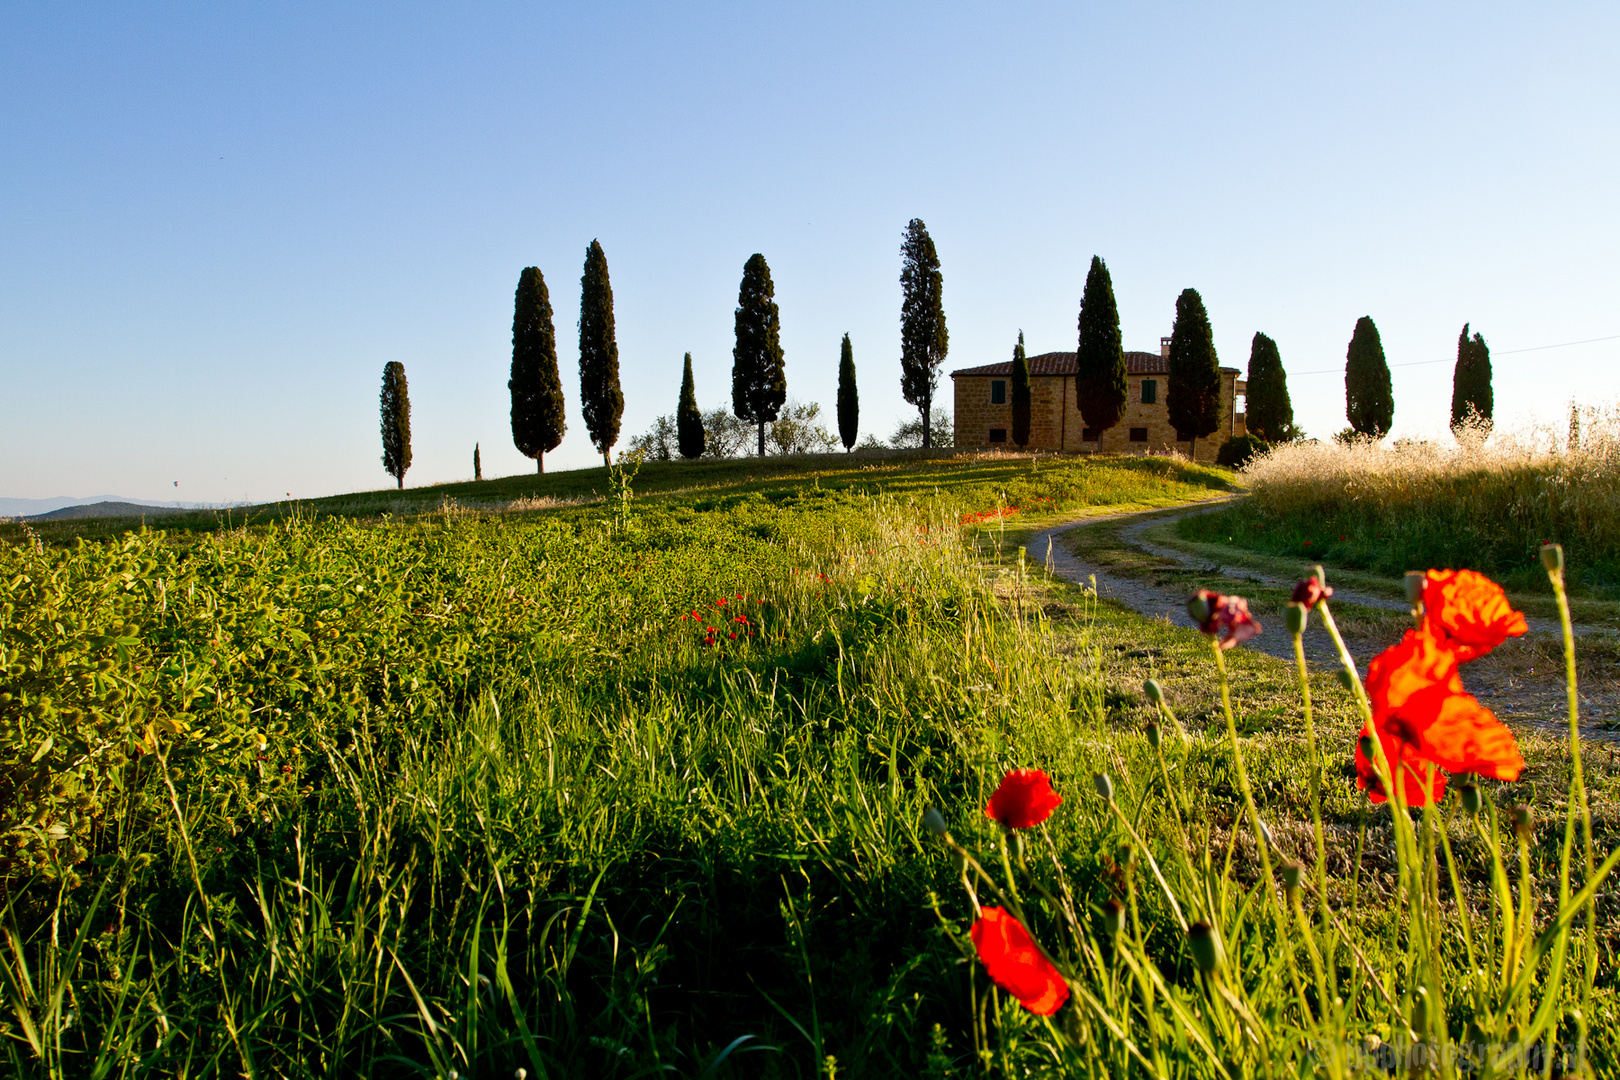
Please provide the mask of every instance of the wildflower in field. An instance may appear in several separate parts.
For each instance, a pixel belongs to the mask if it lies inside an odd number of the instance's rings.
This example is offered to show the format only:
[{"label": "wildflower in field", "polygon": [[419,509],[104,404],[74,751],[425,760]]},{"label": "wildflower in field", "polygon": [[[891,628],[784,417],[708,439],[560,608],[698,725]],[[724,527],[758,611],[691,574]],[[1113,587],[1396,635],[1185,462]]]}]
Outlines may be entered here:
[{"label": "wildflower in field", "polygon": [[1320,602],[1331,597],[1333,593],[1332,589],[1324,585],[1318,577],[1314,575],[1298,583],[1293,591],[1291,599],[1293,603],[1301,604],[1308,610],[1313,608]]},{"label": "wildflower in field", "polygon": [[1235,596],[1226,596],[1212,590],[1202,589],[1189,600],[1188,607],[1189,613],[1203,633],[1217,637],[1219,648],[1226,649],[1241,644],[1262,632],[1262,625],[1250,615],[1246,599]]},{"label": "wildflower in field", "polygon": [[[1476,772],[1499,780],[1517,780],[1525,765],[1510,729],[1463,689],[1459,670],[1460,656],[1449,640],[1432,635],[1426,622],[1423,628],[1407,631],[1400,642],[1375,658],[1369,666],[1366,688],[1384,752],[1401,784],[1408,805],[1423,806],[1429,797],[1438,799],[1444,792],[1443,770],[1450,772]],[[1359,747],[1357,755],[1358,784],[1377,802],[1387,797],[1378,784],[1370,757]],[[1436,769],[1432,790],[1425,789],[1430,764]]]},{"label": "wildflower in field", "polygon": [[1053,790],[1046,774],[1040,769],[1009,770],[985,807],[985,815],[1009,828],[1019,829],[1030,828],[1043,822],[1064,800]]},{"label": "wildflower in field", "polygon": [[1001,908],[985,907],[971,929],[970,936],[979,957],[991,979],[1004,990],[1016,997],[1025,1008],[1038,1015],[1050,1015],[1056,1012],[1069,997],[1069,989],[1061,974],[1037,947],[1026,929],[1018,920]]},{"label": "wildflower in field", "polygon": [[1445,642],[1461,663],[1473,660],[1501,644],[1508,638],[1525,634],[1528,629],[1524,615],[1513,609],[1500,586],[1483,575],[1471,570],[1431,570],[1424,575],[1423,599],[1425,624],[1431,634]]}]

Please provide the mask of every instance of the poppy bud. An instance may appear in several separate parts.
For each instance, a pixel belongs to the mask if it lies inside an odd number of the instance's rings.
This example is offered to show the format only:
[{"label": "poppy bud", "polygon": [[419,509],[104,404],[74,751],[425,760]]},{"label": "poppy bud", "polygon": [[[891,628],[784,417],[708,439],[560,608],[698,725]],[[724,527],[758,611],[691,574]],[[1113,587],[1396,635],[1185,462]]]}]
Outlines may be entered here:
[{"label": "poppy bud", "polygon": [[1129,870],[1134,863],[1135,853],[1134,847],[1128,843],[1122,843],[1116,847],[1115,858],[1115,863],[1121,870]]},{"label": "poppy bud", "polygon": [[1162,736],[1160,726],[1154,723],[1148,723],[1145,727],[1145,732],[1151,747],[1157,750],[1160,746]]},{"label": "poppy bud", "polygon": [[1212,928],[1208,923],[1200,921],[1192,924],[1187,931],[1187,941],[1195,963],[1201,972],[1206,975],[1213,974],[1221,962],[1221,948]]},{"label": "poppy bud", "polygon": [[1094,778],[1094,785],[1098,794],[1106,800],[1112,802],[1114,795],[1113,782],[1107,773],[1095,773]]},{"label": "poppy bud", "polygon": [[1482,798],[1480,790],[1474,783],[1464,783],[1457,788],[1459,798],[1464,809],[1471,815],[1477,816],[1482,807]]},{"label": "poppy bud", "polygon": [[1157,706],[1162,704],[1164,697],[1161,685],[1155,680],[1150,678],[1145,681],[1143,685],[1143,690],[1145,695],[1151,703]]},{"label": "poppy bud", "polygon": [[1375,750],[1373,740],[1369,735],[1361,735],[1358,740],[1358,747],[1360,754],[1370,762],[1375,761]]},{"label": "poppy bud", "polygon": [[1272,832],[1263,820],[1259,820],[1259,829],[1266,844],[1273,847],[1277,846]]},{"label": "poppy bud", "polygon": [[1522,839],[1528,839],[1533,832],[1534,824],[1534,819],[1531,807],[1526,804],[1518,804],[1512,810],[1512,821],[1515,832]]},{"label": "poppy bud", "polygon": [[1564,568],[1564,559],[1561,545],[1554,543],[1543,545],[1540,550],[1540,560],[1545,570],[1550,574],[1561,574]]},{"label": "poppy bud", "polygon": [[1190,598],[1187,603],[1187,611],[1192,620],[1201,626],[1209,621],[1211,614],[1211,604],[1202,591]]},{"label": "poppy bud", "polygon": [[1427,579],[1425,574],[1420,571],[1410,571],[1405,574],[1404,581],[1405,589],[1408,600],[1414,607],[1422,602]]},{"label": "poppy bud", "polygon": [[1346,690],[1353,690],[1354,686],[1354,682],[1350,672],[1341,668],[1336,675],[1337,679]]},{"label": "poppy bud", "polygon": [[1292,636],[1300,636],[1305,630],[1308,619],[1308,610],[1302,603],[1290,603],[1285,609],[1285,627]]},{"label": "poppy bud", "polygon": [[1123,920],[1123,906],[1116,900],[1111,898],[1104,903],[1103,910],[1103,924],[1105,932],[1110,938],[1116,937],[1122,928]]},{"label": "poppy bud", "polygon": [[1281,865],[1280,872],[1285,888],[1291,895],[1299,890],[1304,868],[1298,861],[1289,861]]},{"label": "poppy bud", "polygon": [[923,825],[932,833],[937,836],[944,837],[947,833],[946,823],[938,810],[934,808],[928,808],[925,812],[922,819]]}]

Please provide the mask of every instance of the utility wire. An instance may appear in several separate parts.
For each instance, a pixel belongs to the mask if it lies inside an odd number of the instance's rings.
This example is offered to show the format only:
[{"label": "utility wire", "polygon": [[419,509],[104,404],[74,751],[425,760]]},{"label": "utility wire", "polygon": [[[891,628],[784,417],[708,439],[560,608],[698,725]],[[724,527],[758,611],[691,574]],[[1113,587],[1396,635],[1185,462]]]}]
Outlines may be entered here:
[{"label": "utility wire", "polygon": [[[1494,355],[1502,356],[1567,347],[1584,344],[1616,340],[1620,340],[1620,334],[1571,342],[1508,350],[1502,350]],[[1402,363],[1387,365],[1393,367],[1423,366],[1444,363],[1454,363],[1453,359],[1445,359]],[[1335,368],[1296,372],[1287,372],[1289,376],[1300,375],[1309,375],[1329,373],[1342,373],[1343,368]]]}]

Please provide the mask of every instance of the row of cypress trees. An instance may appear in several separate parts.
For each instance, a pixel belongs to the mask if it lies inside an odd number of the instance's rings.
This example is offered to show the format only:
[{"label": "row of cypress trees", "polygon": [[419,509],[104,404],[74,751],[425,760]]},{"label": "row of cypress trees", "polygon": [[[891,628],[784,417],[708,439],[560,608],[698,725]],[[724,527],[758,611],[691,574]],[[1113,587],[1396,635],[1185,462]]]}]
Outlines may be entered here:
[{"label": "row of cypress trees", "polygon": [[[1391,376],[1377,328],[1370,316],[1358,319],[1348,350],[1345,379],[1347,414],[1352,432],[1379,440],[1387,434],[1392,425],[1394,407]],[[1452,430],[1456,431],[1470,423],[1481,424],[1488,428],[1493,418],[1494,400],[1489,349],[1480,333],[1469,335],[1470,325],[1465,323],[1459,336],[1450,413]]]}]

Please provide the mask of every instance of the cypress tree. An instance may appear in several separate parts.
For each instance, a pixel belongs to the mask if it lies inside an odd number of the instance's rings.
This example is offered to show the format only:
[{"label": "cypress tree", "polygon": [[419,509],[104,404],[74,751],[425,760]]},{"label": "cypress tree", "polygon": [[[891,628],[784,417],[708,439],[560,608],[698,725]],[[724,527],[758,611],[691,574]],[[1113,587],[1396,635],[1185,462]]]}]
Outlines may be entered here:
[{"label": "cypress tree", "polygon": [[1393,402],[1391,377],[1377,328],[1370,317],[1363,316],[1357,322],[1348,348],[1345,381],[1348,419],[1353,431],[1380,440],[1388,433],[1392,424]]},{"label": "cypress tree", "polygon": [[382,462],[387,473],[396,478],[399,489],[403,489],[403,478],[411,463],[410,412],[407,381],[403,364],[394,360],[385,366],[380,397],[381,429],[383,448]]},{"label": "cypress tree", "polygon": [[1189,287],[1178,298],[1170,348],[1166,404],[1168,417],[1178,436],[1190,442],[1189,457],[1196,458],[1196,438],[1213,434],[1219,427],[1221,416],[1221,377],[1209,319],[1200,294]]},{"label": "cypress tree", "polygon": [[593,239],[588,249],[581,281],[581,311],[579,323],[581,399],[582,411],[591,440],[603,457],[605,466],[611,464],[610,451],[617,440],[623,408],[623,397],[619,377],[619,360],[615,331],[612,294],[606,258],[600,243]]},{"label": "cypress tree", "polygon": [[740,419],[758,425],[758,456],[765,455],[765,424],[776,420],[786,397],[784,359],[780,341],[780,316],[774,297],[774,288],[767,262],[762,254],[756,253],[745,264],[735,316],[735,336],[732,398],[734,414]]},{"label": "cypress tree", "polygon": [[847,451],[853,449],[858,437],[859,402],[851,340],[847,331],[842,340],[837,395],[837,422],[841,440]]},{"label": "cypress tree", "polygon": [[1014,349],[1011,380],[1012,437],[1015,444],[1022,448],[1028,444],[1030,435],[1032,402],[1030,371],[1025,350],[1024,336],[1021,329]]},{"label": "cypress tree", "polygon": [[520,453],[535,460],[538,472],[543,473],[543,454],[559,446],[566,429],[563,395],[557,358],[553,314],[547,287],[539,268],[527,267],[521,273],[516,292],[513,328],[513,352],[509,384],[513,441]]},{"label": "cypress tree", "polygon": [[940,368],[948,353],[948,334],[942,303],[942,276],[935,246],[922,220],[914,218],[908,223],[902,247],[902,389],[905,400],[920,409],[924,449],[931,447],[931,407]]},{"label": "cypress tree", "polygon": [[1094,255],[1087,277],[1079,313],[1076,382],[1077,405],[1085,425],[1099,433],[1117,424],[1124,414],[1129,392],[1117,306],[1109,272],[1104,261]]},{"label": "cypress tree", "polygon": [[1249,432],[1271,444],[1294,437],[1293,412],[1279,350],[1274,340],[1257,331],[1252,341],[1247,375],[1246,424]]},{"label": "cypress tree", "polygon": [[701,412],[698,407],[695,396],[695,389],[691,353],[685,353],[683,376],[676,418],[678,450],[683,458],[694,459],[702,455],[705,448],[705,436]]},{"label": "cypress tree", "polygon": [[475,481],[482,481],[480,446],[475,441],[475,449],[473,457],[473,461],[475,473]]},{"label": "cypress tree", "polygon": [[1476,333],[1469,339],[1469,325],[1465,323],[1458,341],[1458,352],[1454,375],[1454,387],[1451,408],[1451,427],[1456,432],[1472,412],[1488,429],[1492,421],[1493,409],[1492,371],[1488,347],[1480,334]]}]

